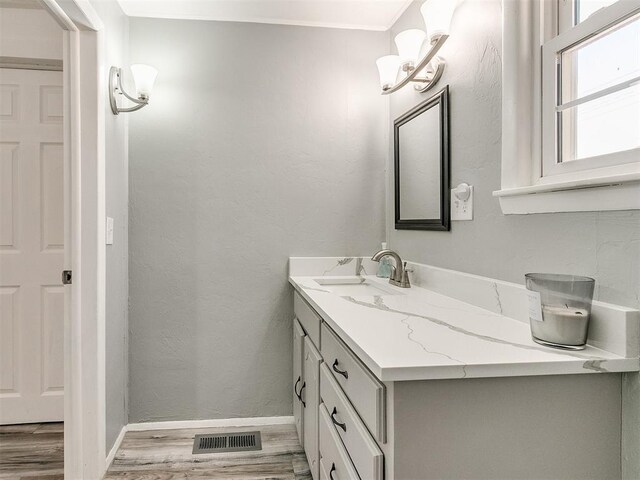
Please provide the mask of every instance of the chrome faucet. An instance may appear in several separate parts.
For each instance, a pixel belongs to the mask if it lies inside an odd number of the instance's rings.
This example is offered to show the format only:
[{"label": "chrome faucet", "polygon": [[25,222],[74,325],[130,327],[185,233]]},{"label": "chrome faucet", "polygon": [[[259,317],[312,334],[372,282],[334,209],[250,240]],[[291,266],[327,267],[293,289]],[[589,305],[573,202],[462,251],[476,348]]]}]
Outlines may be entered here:
[{"label": "chrome faucet", "polygon": [[378,262],[385,256],[391,256],[395,261],[395,266],[391,266],[392,271],[390,276],[389,283],[402,288],[410,288],[410,281],[408,275],[408,273],[413,270],[406,269],[406,262],[403,262],[399,255],[395,252],[389,249],[385,249],[379,251],[372,256],[372,260]]}]

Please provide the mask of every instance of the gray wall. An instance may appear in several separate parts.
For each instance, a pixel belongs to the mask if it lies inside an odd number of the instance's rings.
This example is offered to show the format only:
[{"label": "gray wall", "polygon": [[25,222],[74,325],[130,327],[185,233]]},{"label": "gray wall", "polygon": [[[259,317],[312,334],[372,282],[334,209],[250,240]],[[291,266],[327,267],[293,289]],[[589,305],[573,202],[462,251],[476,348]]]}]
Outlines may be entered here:
[{"label": "gray wall", "polygon": [[[128,332],[127,318],[128,314],[128,121],[127,115],[114,116],[110,109],[107,90],[105,87],[105,121],[106,215],[114,218],[114,244],[106,246],[106,428],[106,452],[109,452],[122,428],[128,421],[128,346],[127,342]],[[103,38],[104,51],[103,70],[105,77],[111,65],[124,67],[128,65],[128,19],[115,0],[105,1],[93,0],[92,3],[105,26]]]},{"label": "gray wall", "polygon": [[253,24],[131,18],[131,61],[151,64],[160,71],[149,107],[130,116],[130,422],[142,421],[291,415],[291,358],[292,296],[287,281],[287,257],[293,255],[359,255],[376,250],[384,235],[384,162],[387,146],[387,101],[379,95],[375,59],[388,49],[389,33]]},{"label": "gray wall", "polygon": [[[414,261],[515,282],[523,283],[523,274],[530,271],[547,271],[588,275],[598,279],[596,297],[600,300],[638,308],[640,304],[640,211],[615,212],[544,214],[525,216],[503,216],[492,191],[500,189],[501,130],[501,0],[483,0],[462,2],[454,17],[451,37],[441,54],[448,63],[444,76],[435,90],[450,84],[452,187],[463,181],[475,186],[474,220],[470,222],[452,222],[451,232],[420,232],[398,231],[394,230],[392,171],[392,155],[390,150],[388,162],[387,233],[390,245],[404,257]],[[640,385],[637,373],[625,376],[623,383],[623,463],[626,478],[640,478]],[[405,88],[390,98],[390,121],[429,96]],[[419,12],[420,2],[414,2],[392,28],[391,37],[407,28],[425,28]]]}]

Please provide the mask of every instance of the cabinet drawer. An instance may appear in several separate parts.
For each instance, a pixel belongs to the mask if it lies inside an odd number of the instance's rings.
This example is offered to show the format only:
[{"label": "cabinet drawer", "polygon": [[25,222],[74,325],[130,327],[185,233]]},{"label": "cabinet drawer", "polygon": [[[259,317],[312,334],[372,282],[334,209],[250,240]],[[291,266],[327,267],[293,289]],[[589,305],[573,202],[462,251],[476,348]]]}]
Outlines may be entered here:
[{"label": "cabinet drawer", "polygon": [[339,424],[332,422],[334,429],[341,439],[360,477],[369,480],[382,480],[384,475],[383,454],[371,436],[335,380],[326,364],[321,364],[320,385],[321,399],[329,413],[331,419]]},{"label": "cabinet drawer", "polygon": [[320,347],[320,331],[321,319],[299,294],[298,292],[294,292],[294,312],[301,324],[307,334],[314,343],[316,347]]},{"label": "cabinet drawer", "polygon": [[319,407],[320,417],[319,426],[320,471],[322,471],[321,476],[330,478],[332,480],[360,480],[360,479],[339,437],[333,427],[332,422],[325,406],[322,403]]},{"label": "cabinet drawer", "polygon": [[324,360],[336,380],[373,436],[381,443],[386,443],[386,390],[384,385],[375,377],[334,333],[323,322],[322,327],[322,341],[321,352]]}]

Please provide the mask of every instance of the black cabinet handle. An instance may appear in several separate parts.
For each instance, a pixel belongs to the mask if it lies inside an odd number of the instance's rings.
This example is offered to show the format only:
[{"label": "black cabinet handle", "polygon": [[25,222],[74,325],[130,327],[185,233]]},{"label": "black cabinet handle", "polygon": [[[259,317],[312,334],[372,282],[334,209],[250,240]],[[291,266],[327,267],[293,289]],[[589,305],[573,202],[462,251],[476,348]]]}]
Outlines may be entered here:
[{"label": "black cabinet handle", "polygon": [[336,367],[339,363],[337,358],[336,358],[332,366],[333,371],[345,377],[345,379],[348,379],[348,372],[346,371],[340,370]]},{"label": "black cabinet handle", "polygon": [[335,463],[332,463],[332,466],[330,471],[329,476],[331,480],[334,480],[333,473],[336,470]]},{"label": "black cabinet handle", "polygon": [[297,391],[297,386],[298,384],[301,380],[301,376],[299,376],[294,386],[294,392],[296,396],[299,400],[301,400],[300,395]]},{"label": "black cabinet handle", "polygon": [[304,407],[306,408],[306,403],[302,398],[302,393],[306,386],[306,382],[303,382],[302,387],[301,385],[299,396],[298,396]]},{"label": "black cabinet handle", "polygon": [[331,414],[331,419],[334,424],[335,425],[341,428],[346,434],[346,425],[347,424],[338,422],[333,416],[337,414],[337,410],[335,406]]}]

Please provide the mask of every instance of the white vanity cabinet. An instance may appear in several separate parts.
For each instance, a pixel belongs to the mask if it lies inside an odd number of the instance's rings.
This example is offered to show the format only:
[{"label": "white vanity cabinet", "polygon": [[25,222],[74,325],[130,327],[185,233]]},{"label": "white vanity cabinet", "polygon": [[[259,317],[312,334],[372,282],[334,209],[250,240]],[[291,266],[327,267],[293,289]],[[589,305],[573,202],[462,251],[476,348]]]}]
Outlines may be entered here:
[{"label": "white vanity cabinet", "polygon": [[[620,479],[621,393],[621,375],[617,373],[541,375],[471,378],[457,378],[380,381],[332,327],[335,319],[324,320],[296,290],[294,295],[295,324],[294,343],[294,381],[300,380],[296,391],[302,394],[300,400],[294,395],[294,414],[314,480],[415,480],[496,478],[525,479]],[[498,348],[513,348],[507,344]]]}]

